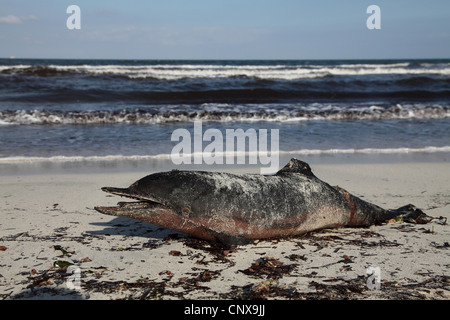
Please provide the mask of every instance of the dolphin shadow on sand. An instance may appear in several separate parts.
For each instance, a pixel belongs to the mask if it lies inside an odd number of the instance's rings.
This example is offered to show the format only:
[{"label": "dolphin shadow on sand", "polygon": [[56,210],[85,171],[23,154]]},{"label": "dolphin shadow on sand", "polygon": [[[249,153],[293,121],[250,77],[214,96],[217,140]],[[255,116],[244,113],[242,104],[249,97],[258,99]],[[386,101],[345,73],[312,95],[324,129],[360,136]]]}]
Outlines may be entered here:
[{"label": "dolphin shadow on sand", "polygon": [[421,210],[410,204],[394,210],[387,210],[358,198],[340,187],[334,187],[316,177],[307,163],[296,159],[291,159],[289,163],[274,175],[238,174],[219,172],[193,171],[180,171],[176,170],[151,174],[135,182],[128,188],[103,187],[102,191],[136,200],[132,202],[120,202],[114,207],[95,206],[95,210],[108,215],[137,219],[184,233],[191,236],[228,245],[237,245],[249,243],[256,239],[290,237],[325,228],[334,228],[344,226],[368,226],[381,223],[400,216],[405,221],[412,220],[417,223],[427,223],[436,218],[428,216]]}]

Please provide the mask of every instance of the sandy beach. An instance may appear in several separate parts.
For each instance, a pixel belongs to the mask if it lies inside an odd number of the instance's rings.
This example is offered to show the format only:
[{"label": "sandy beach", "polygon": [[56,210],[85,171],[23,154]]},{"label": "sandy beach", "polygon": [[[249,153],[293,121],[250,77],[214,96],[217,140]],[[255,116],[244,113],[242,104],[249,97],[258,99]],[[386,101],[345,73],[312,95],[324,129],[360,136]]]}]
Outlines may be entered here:
[{"label": "sandy beach", "polygon": [[[166,229],[139,221],[102,215],[93,209],[95,205],[115,205],[120,199],[100,191],[103,186],[128,186],[136,180],[162,168],[129,163],[123,166],[65,162],[59,163],[37,163],[2,164],[0,186],[0,300],[29,299],[84,299],[99,300],[122,299],[276,299],[450,299],[450,226],[437,220],[425,225],[397,222],[366,228],[344,228],[318,231],[294,238],[266,241],[256,241],[252,244],[233,248],[225,248]],[[411,155],[406,161],[380,157],[366,161],[330,157],[327,161],[307,160],[316,176],[333,185],[337,185],[366,200],[386,208],[395,208],[412,203],[430,215],[450,218],[450,167],[447,154],[441,157],[424,155],[418,160]],[[380,289],[368,287],[367,270],[370,266],[377,267],[380,275]]]}]

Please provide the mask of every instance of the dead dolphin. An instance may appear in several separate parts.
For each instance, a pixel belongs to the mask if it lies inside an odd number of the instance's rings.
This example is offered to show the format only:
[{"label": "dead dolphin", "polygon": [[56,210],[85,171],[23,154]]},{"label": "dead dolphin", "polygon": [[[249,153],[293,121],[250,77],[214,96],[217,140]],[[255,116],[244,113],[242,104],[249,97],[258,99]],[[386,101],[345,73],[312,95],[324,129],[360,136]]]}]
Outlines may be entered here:
[{"label": "dead dolphin", "polygon": [[412,205],[408,205],[395,210],[386,210],[352,195],[341,187],[333,187],[316,177],[307,163],[296,159],[291,159],[289,163],[274,175],[239,174],[199,171],[180,171],[176,170],[151,174],[135,182],[128,188],[103,187],[102,191],[138,200],[137,202],[119,202],[117,207],[94,207],[97,211],[109,215],[133,218],[175,230],[195,237],[224,243],[230,245],[242,244],[257,239],[285,237],[293,236],[319,229],[346,226],[367,226],[379,223],[401,216],[406,219],[412,219],[425,224],[433,219]]}]

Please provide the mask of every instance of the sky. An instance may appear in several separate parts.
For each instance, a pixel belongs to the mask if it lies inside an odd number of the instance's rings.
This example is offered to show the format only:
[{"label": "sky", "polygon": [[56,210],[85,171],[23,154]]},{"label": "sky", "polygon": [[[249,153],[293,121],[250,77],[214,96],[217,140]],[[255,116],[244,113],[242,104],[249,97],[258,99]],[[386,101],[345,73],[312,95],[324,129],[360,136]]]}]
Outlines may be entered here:
[{"label": "sky", "polygon": [[[120,59],[399,59],[450,58],[450,0],[445,0],[274,0],[71,0],[51,0],[47,1],[25,0],[0,0],[0,57],[33,58]],[[80,29],[69,29],[66,24],[72,13],[65,12],[70,5],[77,5],[80,9]],[[371,4],[380,7],[380,29],[369,29],[366,23],[372,14],[366,11]]]}]

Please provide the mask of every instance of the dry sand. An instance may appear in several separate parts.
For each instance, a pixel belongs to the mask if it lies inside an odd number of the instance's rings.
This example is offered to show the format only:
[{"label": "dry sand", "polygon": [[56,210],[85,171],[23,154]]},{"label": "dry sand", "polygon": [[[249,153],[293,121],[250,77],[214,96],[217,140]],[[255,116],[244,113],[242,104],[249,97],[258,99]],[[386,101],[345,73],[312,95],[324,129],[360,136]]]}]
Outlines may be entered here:
[{"label": "dry sand", "polygon": [[[130,219],[105,216],[93,210],[95,205],[114,205],[120,199],[109,196],[99,189],[103,186],[126,186],[156,169],[144,170],[135,166],[128,170],[116,170],[112,167],[96,170],[85,164],[73,166],[66,164],[57,169],[51,166],[18,164],[1,166],[0,198],[0,299],[254,299],[449,299],[450,295],[450,227],[436,221],[426,225],[396,222],[368,228],[343,228],[316,232],[290,239],[256,242],[250,245],[229,249],[191,238],[173,231]],[[339,185],[357,196],[386,208],[396,208],[411,202],[430,215],[450,217],[450,165],[446,161],[347,163],[332,164],[311,164],[316,176],[333,185]],[[367,286],[368,277],[366,271],[369,266],[379,267],[381,281],[379,290]],[[74,272],[69,275],[64,268],[65,261],[73,264]]]}]

